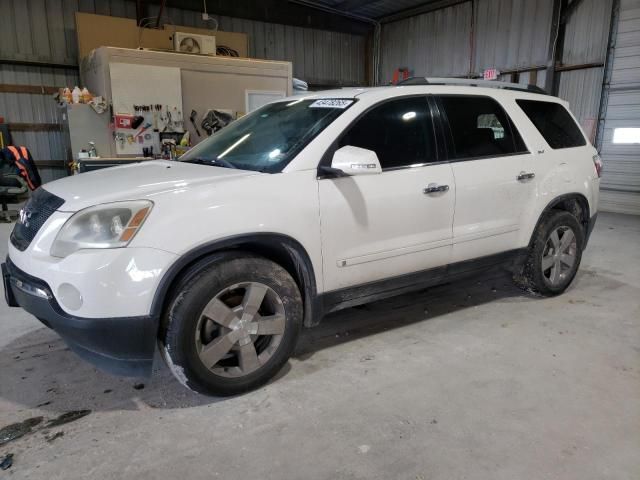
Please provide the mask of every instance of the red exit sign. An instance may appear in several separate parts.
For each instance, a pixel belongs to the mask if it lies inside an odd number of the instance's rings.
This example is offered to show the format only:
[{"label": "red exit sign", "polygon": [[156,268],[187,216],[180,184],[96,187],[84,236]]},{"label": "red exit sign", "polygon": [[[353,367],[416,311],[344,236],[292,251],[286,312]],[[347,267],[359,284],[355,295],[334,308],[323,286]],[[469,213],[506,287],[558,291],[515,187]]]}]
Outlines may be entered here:
[{"label": "red exit sign", "polygon": [[490,69],[485,69],[483,75],[484,80],[497,80],[500,74],[499,70],[498,70],[494,68],[488,68]]}]

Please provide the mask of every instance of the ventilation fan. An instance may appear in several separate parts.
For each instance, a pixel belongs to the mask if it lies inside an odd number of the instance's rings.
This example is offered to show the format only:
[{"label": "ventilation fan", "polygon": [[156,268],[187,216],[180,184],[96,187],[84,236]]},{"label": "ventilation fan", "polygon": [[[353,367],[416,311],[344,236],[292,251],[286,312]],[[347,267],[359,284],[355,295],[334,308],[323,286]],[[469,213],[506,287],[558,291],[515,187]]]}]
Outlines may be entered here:
[{"label": "ventilation fan", "polygon": [[198,40],[191,37],[184,37],[180,43],[179,48],[179,52],[199,54],[201,50]]},{"label": "ventilation fan", "polygon": [[216,55],[216,44],[214,36],[197,34],[182,32],[176,32],[174,35],[174,48],[177,52],[184,53],[195,54]]}]

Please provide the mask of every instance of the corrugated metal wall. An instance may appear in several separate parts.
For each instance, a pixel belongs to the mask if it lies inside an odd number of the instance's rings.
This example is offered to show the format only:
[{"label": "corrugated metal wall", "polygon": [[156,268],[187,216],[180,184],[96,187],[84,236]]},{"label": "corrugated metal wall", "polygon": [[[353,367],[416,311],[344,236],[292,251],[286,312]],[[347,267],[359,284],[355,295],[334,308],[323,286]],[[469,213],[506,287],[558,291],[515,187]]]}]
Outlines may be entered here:
[{"label": "corrugated metal wall", "polygon": [[[443,9],[383,25],[380,81],[384,84],[389,82],[395,69],[401,67],[409,67],[416,76],[465,76],[470,73],[481,74],[485,68],[494,67],[503,71],[545,65],[548,52],[549,31],[552,14],[552,0],[475,0],[472,40],[472,3],[468,2]],[[471,56],[471,44],[474,41],[473,60]]]},{"label": "corrugated metal wall", "polygon": [[[611,12],[613,0],[582,0],[580,5],[570,18],[566,27],[562,63],[569,65],[591,64],[595,63],[604,64],[606,58],[607,46],[609,35]],[[570,103],[572,110],[593,142],[595,133],[601,97],[604,67],[594,67],[560,73],[559,90],[559,95]]]},{"label": "corrugated metal wall", "polygon": [[464,3],[455,6],[383,25],[381,36],[380,84],[386,84],[390,82],[395,69],[408,66],[416,76],[457,76],[466,75],[469,70],[470,50],[471,3]]},{"label": "corrugated metal wall", "polygon": [[603,68],[591,68],[579,70],[562,72],[560,76],[558,96],[566,100],[570,103],[570,107],[585,132],[593,143],[595,139],[595,131],[597,124],[598,113],[601,95],[603,75]]},{"label": "corrugated metal wall", "polygon": [[[0,116],[4,116],[6,122],[45,123],[57,123],[59,118],[55,101],[49,95],[17,93],[0,93]],[[0,83],[9,84],[36,85],[73,85],[78,83],[78,74],[76,70],[68,69],[12,65],[0,64]],[[40,160],[48,159],[62,160],[67,158],[68,141],[64,132],[12,132],[12,140],[14,144],[28,146],[34,158]],[[40,169],[45,182],[65,175],[62,165],[59,169],[46,168]]]},{"label": "corrugated metal wall", "polygon": [[624,213],[640,214],[640,142],[629,144],[613,144],[613,135],[616,128],[640,128],[640,0],[621,0],[609,89],[605,93],[607,100],[607,107],[604,113],[604,126],[601,151],[604,163],[604,171],[602,180],[601,205],[603,209]]},{"label": "corrugated metal wall", "polygon": [[611,14],[612,0],[582,0],[579,6],[569,19],[566,28],[562,61],[567,64],[578,64],[596,62],[603,62],[606,54]]},{"label": "corrugated metal wall", "polygon": [[[365,40],[363,36],[219,16],[218,20],[220,30],[248,33],[249,55],[255,58],[292,61],[294,76],[315,84],[361,85],[365,83]],[[0,0],[0,59],[50,63],[74,66],[77,62],[77,50],[74,13],[78,11],[123,17],[135,18],[135,1],[127,0]],[[0,93],[0,114],[8,122],[50,123],[57,121],[54,101],[47,96],[32,94]],[[0,63],[0,83],[54,86],[74,85],[78,83],[77,70],[70,68],[50,68]],[[16,132],[14,142],[27,144],[37,160],[62,160],[67,158],[67,144],[63,134],[59,132]],[[202,20],[199,12],[170,8],[166,12],[172,24],[209,28],[211,24]],[[44,178],[50,179],[63,173],[54,169],[44,169]],[[158,5],[150,6],[150,15],[157,14]]]},{"label": "corrugated metal wall", "polygon": [[503,71],[545,65],[548,53],[549,30],[551,22],[553,2],[549,0],[476,0],[475,5],[475,59],[473,71],[480,74],[487,68],[493,67]]}]

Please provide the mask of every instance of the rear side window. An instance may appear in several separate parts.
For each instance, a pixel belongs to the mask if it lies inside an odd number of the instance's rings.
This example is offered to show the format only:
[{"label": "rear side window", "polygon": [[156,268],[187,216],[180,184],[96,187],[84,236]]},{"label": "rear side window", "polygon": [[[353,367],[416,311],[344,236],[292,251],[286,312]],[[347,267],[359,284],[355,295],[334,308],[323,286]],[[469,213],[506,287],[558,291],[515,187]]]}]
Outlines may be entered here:
[{"label": "rear side window", "polygon": [[355,123],[339,141],[339,147],[349,145],[372,150],[376,153],[383,169],[387,169],[431,162],[436,160],[432,121],[426,97],[410,97],[388,101],[375,107],[366,113],[359,119]]},{"label": "rear side window", "polygon": [[526,152],[527,149],[520,135],[499,103],[490,97],[476,96],[441,96],[440,100],[448,120],[454,150],[450,156],[456,159],[500,156]]},{"label": "rear side window", "polygon": [[579,128],[567,110],[561,104],[550,102],[527,100],[516,100],[519,105],[547,142],[551,148],[557,149],[577,147],[586,145],[586,141]]}]

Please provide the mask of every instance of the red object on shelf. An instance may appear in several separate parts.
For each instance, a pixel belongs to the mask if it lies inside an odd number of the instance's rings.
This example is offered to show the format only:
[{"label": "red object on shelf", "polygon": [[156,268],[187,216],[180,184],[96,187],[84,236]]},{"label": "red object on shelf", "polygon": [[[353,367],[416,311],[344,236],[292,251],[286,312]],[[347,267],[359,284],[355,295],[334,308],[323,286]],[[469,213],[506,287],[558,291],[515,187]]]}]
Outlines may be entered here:
[{"label": "red object on shelf", "polygon": [[399,68],[394,71],[391,84],[395,85],[397,84],[401,81],[406,80],[409,78],[410,73],[408,68]]},{"label": "red object on shelf", "polygon": [[4,123],[4,117],[0,116],[0,123]]}]

